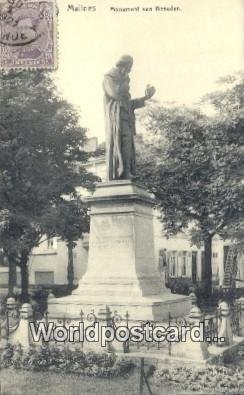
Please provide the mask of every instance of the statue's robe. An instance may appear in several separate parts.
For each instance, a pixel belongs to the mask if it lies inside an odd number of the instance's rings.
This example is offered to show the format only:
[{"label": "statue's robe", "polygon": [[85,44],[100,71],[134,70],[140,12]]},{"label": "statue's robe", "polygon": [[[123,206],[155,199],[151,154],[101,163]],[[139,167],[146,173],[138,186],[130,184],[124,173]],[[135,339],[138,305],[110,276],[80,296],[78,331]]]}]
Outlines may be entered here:
[{"label": "statue's robe", "polygon": [[135,124],[135,117],[134,110],[145,105],[145,98],[131,100],[129,89],[129,77],[121,75],[119,68],[113,68],[104,77],[103,87],[105,94],[104,98],[105,114],[106,140],[106,156],[107,176],[108,180],[121,179],[129,178],[130,175],[135,175],[135,149],[134,144]]}]

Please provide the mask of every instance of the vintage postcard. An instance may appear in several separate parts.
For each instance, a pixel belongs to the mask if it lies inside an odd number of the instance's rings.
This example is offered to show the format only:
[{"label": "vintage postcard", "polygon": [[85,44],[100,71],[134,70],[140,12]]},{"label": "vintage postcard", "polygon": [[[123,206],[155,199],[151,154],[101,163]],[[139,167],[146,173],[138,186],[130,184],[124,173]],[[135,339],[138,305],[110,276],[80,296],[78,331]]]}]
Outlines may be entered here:
[{"label": "vintage postcard", "polygon": [[0,0],[0,395],[152,394],[157,395],[182,394],[235,395],[244,394],[244,72],[244,0]]}]

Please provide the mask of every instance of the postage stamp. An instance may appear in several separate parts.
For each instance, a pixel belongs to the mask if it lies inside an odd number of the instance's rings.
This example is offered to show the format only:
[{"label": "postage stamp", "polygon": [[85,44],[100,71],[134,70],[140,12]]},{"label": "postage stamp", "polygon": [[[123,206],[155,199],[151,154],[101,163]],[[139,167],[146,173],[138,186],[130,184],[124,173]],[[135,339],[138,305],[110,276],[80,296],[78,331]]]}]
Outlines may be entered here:
[{"label": "postage stamp", "polygon": [[55,0],[5,0],[5,2],[0,2],[0,69],[23,68],[54,69],[57,67],[57,9]]}]

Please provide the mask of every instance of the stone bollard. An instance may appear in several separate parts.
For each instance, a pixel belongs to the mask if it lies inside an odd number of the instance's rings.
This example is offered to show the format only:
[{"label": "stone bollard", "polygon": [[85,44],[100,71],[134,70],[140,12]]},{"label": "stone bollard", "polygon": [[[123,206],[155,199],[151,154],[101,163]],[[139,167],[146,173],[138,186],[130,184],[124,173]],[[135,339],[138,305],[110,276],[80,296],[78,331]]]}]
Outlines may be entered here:
[{"label": "stone bollard", "polygon": [[6,346],[9,342],[9,338],[11,330],[11,328],[16,329],[18,325],[19,321],[18,313],[17,308],[17,303],[14,297],[9,297],[6,302],[6,311],[5,316],[6,316],[5,320],[1,323],[0,336],[0,349],[5,348]]},{"label": "stone bollard", "polygon": [[190,326],[192,330],[191,331],[187,330],[181,334],[183,338],[184,335],[184,339],[182,339],[172,347],[172,356],[182,357],[190,360],[199,361],[206,361],[209,357],[208,346],[204,338],[204,333],[201,333],[201,323],[203,323],[203,315],[200,309],[197,305],[193,305],[190,311],[187,321],[187,326]]},{"label": "stone bollard", "polygon": [[193,292],[191,292],[189,296],[191,301],[192,306],[197,306],[197,297],[195,293]]},{"label": "stone bollard", "polygon": [[231,325],[231,316],[230,307],[228,303],[222,300],[219,304],[220,317],[218,334],[218,338],[219,340],[217,344],[219,346],[225,346],[232,345],[233,343],[233,337]]},{"label": "stone bollard", "polygon": [[244,301],[244,297],[242,295],[242,297],[238,299],[239,304],[240,302],[241,308],[240,323],[240,327],[239,334],[240,336],[244,336],[244,332],[243,319]]},{"label": "stone bollard", "polygon": [[13,310],[17,308],[17,303],[14,297],[10,297],[7,299],[6,306],[8,311]]},{"label": "stone bollard", "polygon": [[47,297],[48,301],[54,298],[55,298],[55,296],[51,290],[48,295],[48,299]]},{"label": "stone bollard", "polygon": [[29,323],[33,321],[33,312],[31,304],[27,303],[26,303],[21,306],[20,311],[19,323],[18,327],[10,336],[10,340],[11,344],[21,344],[22,348],[25,349],[29,349],[30,345],[32,344],[33,340],[30,333]]}]

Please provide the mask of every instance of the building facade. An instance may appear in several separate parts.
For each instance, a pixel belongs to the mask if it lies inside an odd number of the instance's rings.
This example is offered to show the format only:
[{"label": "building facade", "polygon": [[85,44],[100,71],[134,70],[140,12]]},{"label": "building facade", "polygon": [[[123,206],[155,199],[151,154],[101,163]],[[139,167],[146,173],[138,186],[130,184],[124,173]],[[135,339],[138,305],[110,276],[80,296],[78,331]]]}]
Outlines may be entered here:
[{"label": "building facade", "polygon": [[[166,238],[163,233],[162,223],[158,220],[158,214],[155,210],[154,217],[154,230],[155,258],[160,269],[160,271],[164,271],[166,277],[175,278],[182,278],[186,283],[193,282],[200,282],[202,278],[204,262],[204,249],[192,246],[188,235],[181,233],[174,237]],[[68,256],[67,248],[64,242],[53,238],[52,242],[47,240],[39,247],[34,250],[30,260],[30,264],[29,268],[30,274],[30,284],[35,285],[49,284],[58,285],[62,285],[67,284],[67,268]],[[224,271],[224,251],[226,243],[217,236],[213,238],[212,259],[213,282],[220,285],[223,283]],[[89,243],[89,235],[85,235],[84,239],[78,243],[74,251],[74,283],[76,284],[86,271],[88,257]],[[87,170],[97,175],[104,181],[106,174],[105,158],[102,156],[90,159]],[[163,254],[165,265],[162,266]],[[239,273],[243,277],[243,274]]]},{"label": "building facade", "polygon": [[[172,289],[176,292],[183,291],[191,284],[198,283],[202,281],[204,262],[204,249],[191,245],[189,235],[181,233],[174,237],[166,238],[163,233],[162,223],[158,220],[158,214],[155,210],[154,215],[154,233],[155,257],[161,274],[165,277],[166,283],[170,280],[171,286],[175,279],[180,279],[184,287],[179,289]],[[52,288],[62,287],[68,284],[67,272],[68,258],[68,250],[65,242],[56,238],[44,239],[38,247],[34,249],[29,261],[29,278],[30,286],[36,287],[41,286]],[[224,258],[227,244],[217,236],[213,238],[212,259],[213,283],[217,285],[222,285],[224,276]],[[85,234],[83,240],[78,241],[76,246],[73,251],[74,263],[74,284],[78,284],[79,280],[86,271],[88,259],[89,241],[89,235]],[[106,174],[105,156],[90,158],[86,169],[105,180]],[[0,268],[0,287],[6,287],[8,275],[8,268],[3,265]],[[239,257],[238,276],[239,279],[244,279],[244,273],[243,268],[244,264],[243,257]],[[96,139],[91,140],[86,150],[93,151],[97,144]],[[242,282],[237,282],[237,286],[242,286]],[[19,285],[19,272],[16,280]],[[84,197],[85,191],[81,190],[80,192]]]}]

